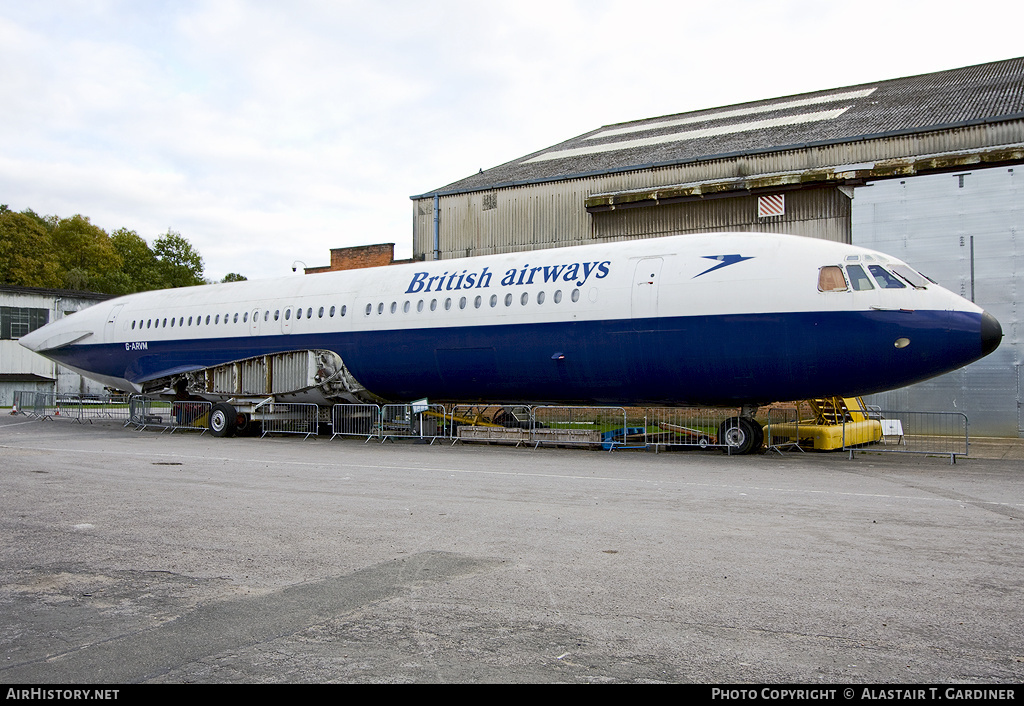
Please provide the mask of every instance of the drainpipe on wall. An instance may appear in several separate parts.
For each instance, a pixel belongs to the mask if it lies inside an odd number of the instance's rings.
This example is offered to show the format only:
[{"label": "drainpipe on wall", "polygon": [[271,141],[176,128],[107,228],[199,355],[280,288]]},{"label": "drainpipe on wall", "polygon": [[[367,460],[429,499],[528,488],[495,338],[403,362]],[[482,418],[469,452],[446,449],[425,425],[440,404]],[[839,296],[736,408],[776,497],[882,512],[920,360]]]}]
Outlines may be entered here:
[{"label": "drainpipe on wall", "polygon": [[433,198],[433,232],[434,260],[440,260],[439,234],[439,196],[435,194]]}]

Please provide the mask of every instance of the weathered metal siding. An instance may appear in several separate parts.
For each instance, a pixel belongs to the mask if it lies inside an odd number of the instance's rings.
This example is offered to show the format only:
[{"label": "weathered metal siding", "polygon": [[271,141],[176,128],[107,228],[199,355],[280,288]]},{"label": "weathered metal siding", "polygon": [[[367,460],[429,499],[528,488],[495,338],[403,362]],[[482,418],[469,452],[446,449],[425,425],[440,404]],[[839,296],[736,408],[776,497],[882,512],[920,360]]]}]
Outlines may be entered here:
[{"label": "weathered metal siding", "polygon": [[971,435],[1017,436],[1024,428],[1021,412],[1021,307],[1020,271],[1024,230],[1024,188],[1021,168],[998,167],[872,183],[855,191],[852,219],[852,242],[900,257],[946,287],[974,301],[994,315],[1003,326],[1004,338],[999,348],[989,356],[961,370],[906,388],[876,396],[870,400],[886,409],[955,410],[968,414]]},{"label": "weathered metal siding", "polygon": [[[878,177],[912,173],[921,166],[912,162],[928,155],[944,155],[925,163],[937,169],[948,167],[951,159],[970,160],[970,155],[949,155],[1024,143],[1024,121],[1016,120],[1003,123],[975,125],[921,134],[901,135],[852,142],[711,159],[699,162],[552,181],[440,196],[440,230],[441,258],[447,258],[583,244],[601,236],[617,240],[721,227],[724,222],[736,222],[745,205],[738,203],[665,211],[666,205],[636,210],[650,212],[601,221],[607,214],[588,214],[584,201],[593,194],[765,175],[869,165]],[[819,202],[826,211],[817,219],[785,218],[782,226],[789,231],[834,240],[847,239],[840,211],[843,197],[833,192],[834,202]],[[433,218],[432,195],[414,201],[414,256],[433,258]],[[758,230],[777,230],[777,222],[758,224]],[[794,196],[788,191],[786,205]]]},{"label": "weathered metal siding", "polygon": [[598,238],[616,240],[677,234],[724,231],[789,233],[849,243],[850,199],[834,187],[785,192],[785,215],[759,219],[757,196],[744,196],[678,203],[646,208],[632,208],[593,214],[593,235]]}]

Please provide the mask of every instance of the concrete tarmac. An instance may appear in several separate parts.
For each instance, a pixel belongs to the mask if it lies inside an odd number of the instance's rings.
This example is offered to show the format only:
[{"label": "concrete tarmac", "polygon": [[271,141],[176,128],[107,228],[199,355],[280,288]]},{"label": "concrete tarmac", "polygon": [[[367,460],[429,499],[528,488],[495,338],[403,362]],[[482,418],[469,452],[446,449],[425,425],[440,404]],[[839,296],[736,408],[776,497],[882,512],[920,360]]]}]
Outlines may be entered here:
[{"label": "concrete tarmac", "polygon": [[5,416],[0,423],[0,681],[7,684],[405,682],[730,683],[1021,683],[1024,674],[1024,465],[1012,449],[960,460],[889,454],[799,453],[733,457],[710,451],[648,453],[282,438],[217,439],[192,433],[136,432],[111,423],[93,425]]}]

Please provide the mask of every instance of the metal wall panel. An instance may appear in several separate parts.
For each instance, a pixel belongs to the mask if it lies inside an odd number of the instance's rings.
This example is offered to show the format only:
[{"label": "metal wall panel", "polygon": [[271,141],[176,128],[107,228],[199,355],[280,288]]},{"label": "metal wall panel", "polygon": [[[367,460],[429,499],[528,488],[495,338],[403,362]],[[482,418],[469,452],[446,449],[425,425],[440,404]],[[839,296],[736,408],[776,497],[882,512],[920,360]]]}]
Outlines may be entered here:
[{"label": "metal wall panel", "polygon": [[1004,341],[993,354],[961,370],[901,390],[874,396],[870,402],[888,408],[966,412],[969,418],[971,435],[1017,436],[1021,433],[1019,377],[1022,353],[1020,323],[1021,293],[1019,283],[1022,249],[1019,241],[1024,231],[1024,189],[1021,185],[1022,169],[999,167],[878,182],[856,189],[852,215],[852,243],[886,252],[902,259],[946,287],[971,299],[994,315],[1003,327]]},{"label": "metal wall panel", "polygon": [[757,196],[746,196],[695,201],[644,208],[623,209],[593,214],[593,236],[605,239],[641,238],[686,233],[725,231],[788,233],[849,243],[850,199],[834,187],[785,192],[785,215],[777,217],[758,218]]},{"label": "metal wall panel", "polygon": [[[907,167],[904,162],[926,155],[947,154],[1024,143],[1024,121],[1017,120],[909,135],[903,135],[845,143],[729,157],[698,162],[539,183],[506,186],[482,191],[439,196],[441,259],[581,244],[593,241],[600,229],[593,224],[597,219],[585,210],[584,201],[592,194],[765,175],[869,164],[896,170]],[[636,223],[607,238],[615,241],[681,231],[680,224],[673,224],[671,216],[695,218],[702,212],[677,212],[636,216]],[[414,256],[433,259],[433,208],[431,196],[414,201]],[[836,240],[846,239],[839,216],[824,216],[815,224],[799,220],[785,225],[798,233]],[[699,227],[709,230],[729,221],[724,212],[712,208],[705,213],[712,220]],[[655,230],[644,232],[640,224],[646,221]]]}]

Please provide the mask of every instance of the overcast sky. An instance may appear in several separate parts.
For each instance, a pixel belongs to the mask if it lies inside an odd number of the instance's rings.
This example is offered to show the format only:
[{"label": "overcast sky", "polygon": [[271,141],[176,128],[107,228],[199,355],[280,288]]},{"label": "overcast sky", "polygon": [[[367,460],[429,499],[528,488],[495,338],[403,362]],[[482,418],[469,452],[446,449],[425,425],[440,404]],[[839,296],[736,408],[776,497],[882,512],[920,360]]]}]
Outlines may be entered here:
[{"label": "overcast sky", "polygon": [[584,0],[364,2],[333,0],[0,0],[0,204],[65,217],[81,213],[109,232],[125,226],[151,242],[171,228],[190,240],[205,258],[207,278],[238,271],[251,279],[290,274],[293,261],[326,266],[330,248],[394,241],[399,258],[411,255],[412,195],[420,194],[607,124],[960,67],[1024,55],[1015,31],[1024,25],[1024,2],[823,2]]}]

